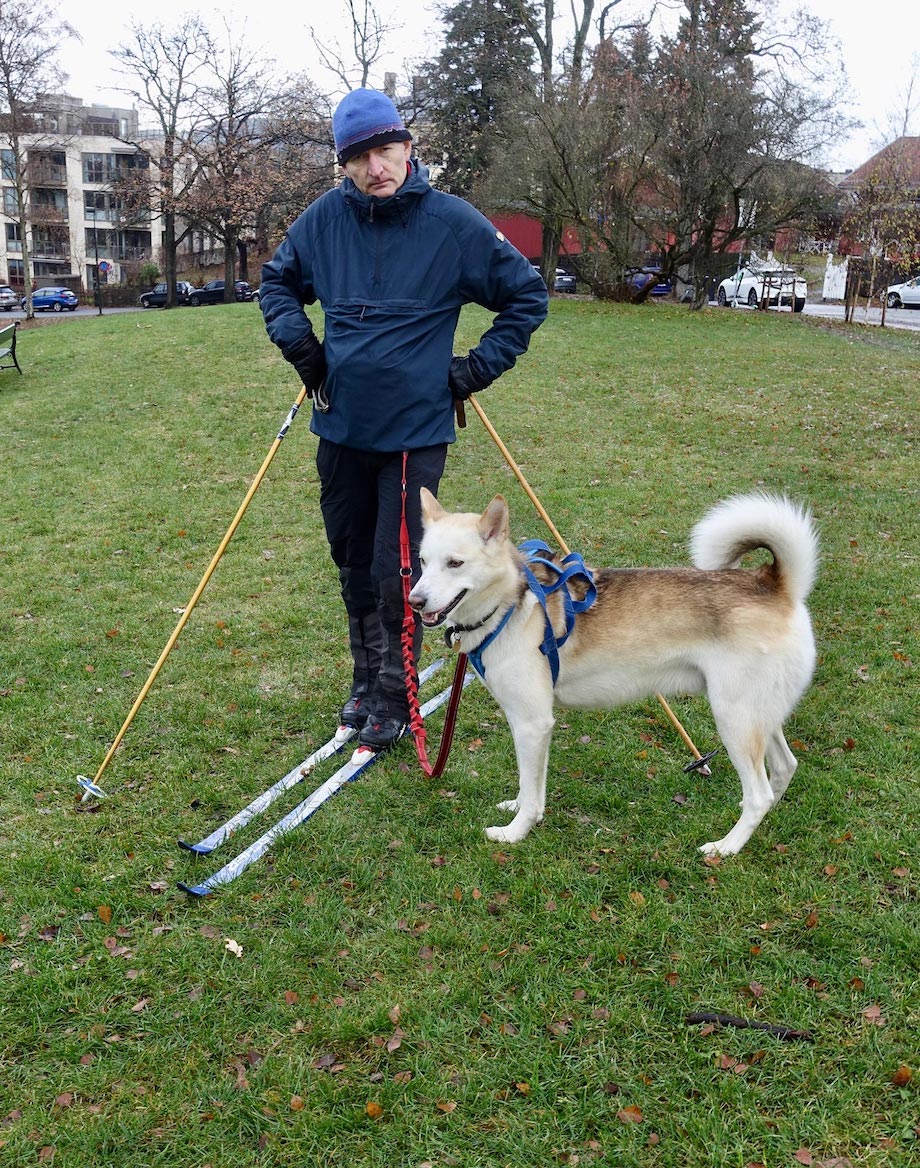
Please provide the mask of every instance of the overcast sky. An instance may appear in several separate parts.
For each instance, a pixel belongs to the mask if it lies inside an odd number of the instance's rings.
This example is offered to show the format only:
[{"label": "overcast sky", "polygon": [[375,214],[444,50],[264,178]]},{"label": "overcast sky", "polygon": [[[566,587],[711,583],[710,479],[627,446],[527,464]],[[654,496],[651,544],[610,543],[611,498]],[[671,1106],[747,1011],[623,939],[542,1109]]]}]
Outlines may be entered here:
[{"label": "overcast sky", "polygon": [[[118,104],[117,79],[113,76],[109,51],[127,38],[127,27],[132,20],[149,27],[158,21],[168,27],[189,11],[198,11],[210,29],[217,33],[225,19],[244,34],[247,43],[288,73],[306,71],[322,88],[334,89],[333,81],[322,75],[309,35],[311,22],[323,41],[338,38],[344,49],[350,43],[343,0],[328,0],[314,7],[308,3],[276,0],[269,9],[271,24],[259,19],[258,7],[249,0],[203,1],[195,7],[186,0],[120,0],[117,5],[72,5],[58,11],[82,35],[82,44],[71,43],[59,58],[69,76],[67,91],[85,101]],[[873,153],[893,112],[903,109],[908,82],[916,66],[915,102],[920,100],[920,0],[882,0],[877,5],[849,0],[774,0],[781,7],[806,9],[827,22],[842,46],[852,89],[852,114],[865,124],[845,142],[832,150],[825,162],[836,169],[853,169]],[[372,83],[381,84],[383,69],[404,73],[406,62],[429,55],[437,49],[437,16],[432,0],[375,0],[375,8],[394,29],[386,41],[391,48]],[[911,125],[911,132],[920,136],[920,109]]]}]

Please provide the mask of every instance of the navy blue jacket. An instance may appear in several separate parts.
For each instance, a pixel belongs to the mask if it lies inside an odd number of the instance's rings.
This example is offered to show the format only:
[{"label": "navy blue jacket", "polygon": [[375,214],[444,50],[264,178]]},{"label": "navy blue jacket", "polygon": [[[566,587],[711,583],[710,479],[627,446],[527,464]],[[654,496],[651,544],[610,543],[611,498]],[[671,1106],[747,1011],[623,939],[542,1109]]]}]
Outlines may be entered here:
[{"label": "navy blue jacket", "polygon": [[314,329],[303,307],[319,301],[323,308],[329,413],[312,412],[311,430],[326,439],[355,448],[386,452],[430,446],[455,440],[453,404],[447,381],[455,330],[462,305],[476,302],[497,315],[470,355],[472,372],[483,387],[513,366],[547,313],[547,291],[539,274],[487,219],[466,202],[430,187],[427,169],[412,160],[405,184],[386,200],[362,195],[348,178],[314,202],[291,226],[271,261],[263,266],[260,299],[268,334],[285,356],[294,355]]}]

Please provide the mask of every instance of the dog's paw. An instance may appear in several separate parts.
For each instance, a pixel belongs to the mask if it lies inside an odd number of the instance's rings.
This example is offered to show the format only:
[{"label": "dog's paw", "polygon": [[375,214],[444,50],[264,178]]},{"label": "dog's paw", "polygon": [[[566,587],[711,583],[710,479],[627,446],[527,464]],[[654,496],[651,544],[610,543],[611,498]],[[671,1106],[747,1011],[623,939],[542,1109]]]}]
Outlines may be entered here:
[{"label": "dog's paw", "polygon": [[490,841],[507,844],[515,844],[523,840],[528,833],[532,824],[517,825],[513,822],[505,826],[496,826],[485,829],[485,835]]},{"label": "dog's paw", "polygon": [[733,846],[727,842],[727,836],[726,839],[706,843],[698,848],[698,851],[705,856],[714,857],[725,857],[733,855],[740,851],[740,847]]},{"label": "dog's paw", "polygon": [[518,812],[519,808],[518,800],[509,800],[498,803],[495,808],[504,812],[515,814]]}]

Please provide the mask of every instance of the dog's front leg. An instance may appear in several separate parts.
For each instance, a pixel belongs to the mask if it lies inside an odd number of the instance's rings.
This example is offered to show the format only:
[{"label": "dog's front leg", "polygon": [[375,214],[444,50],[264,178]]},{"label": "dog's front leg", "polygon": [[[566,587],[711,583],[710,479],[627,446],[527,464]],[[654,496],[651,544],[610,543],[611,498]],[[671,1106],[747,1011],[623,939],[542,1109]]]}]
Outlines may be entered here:
[{"label": "dog's front leg", "polygon": [[510,708],[505,705],[505,713],[512,731],[519,774],[519,788],[516,800],[498,804],[500,809],[516,812],[514,819],[506,826],[494,826],[486,829],[486,837],[496,842],[515,843],[523,840],[533,826],[542,821],[545,809],[546,781],[550,745],[554,723],[551,702],[542,711],[538,702],[533,705]]}]

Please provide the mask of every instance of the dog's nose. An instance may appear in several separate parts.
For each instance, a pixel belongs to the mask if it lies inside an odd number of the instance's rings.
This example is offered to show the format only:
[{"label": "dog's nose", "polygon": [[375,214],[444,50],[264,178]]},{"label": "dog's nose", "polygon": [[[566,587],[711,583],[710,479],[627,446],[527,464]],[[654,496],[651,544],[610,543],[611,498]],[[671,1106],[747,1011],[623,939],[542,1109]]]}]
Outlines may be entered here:
[{"label": "dog's nose", "polygon": [[422,611],[426,606],[426,598],[414,590],[409,595],[408,600],[410,607],[416,611]]}]

